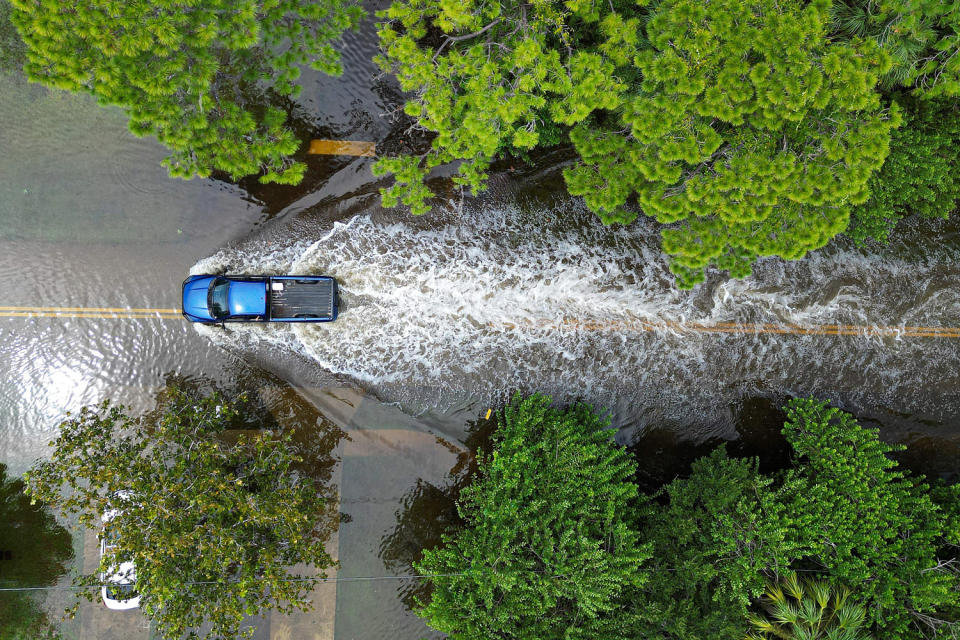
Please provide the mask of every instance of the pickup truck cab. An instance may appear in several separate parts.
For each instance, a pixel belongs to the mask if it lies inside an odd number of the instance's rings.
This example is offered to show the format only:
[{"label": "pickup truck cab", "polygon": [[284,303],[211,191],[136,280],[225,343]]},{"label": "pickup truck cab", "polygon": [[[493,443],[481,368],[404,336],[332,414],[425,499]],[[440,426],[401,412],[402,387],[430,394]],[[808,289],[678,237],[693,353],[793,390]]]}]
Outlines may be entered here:
[{"label": "pickup truck cab", "polygon": [[184,281],[182,289],[182,313],[190,321],[211,324],[229,322],[326,322],[336,320],[338,313],[338,289],[336,280],[328,276],[302,276],[194,275]]}]

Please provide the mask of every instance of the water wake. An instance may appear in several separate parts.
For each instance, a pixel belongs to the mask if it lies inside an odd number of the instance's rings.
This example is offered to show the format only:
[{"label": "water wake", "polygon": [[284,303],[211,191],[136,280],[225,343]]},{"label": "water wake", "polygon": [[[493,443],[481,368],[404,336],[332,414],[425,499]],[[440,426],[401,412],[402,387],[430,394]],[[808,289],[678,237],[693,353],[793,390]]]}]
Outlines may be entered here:
[{"label": "water wake", "polygon": [[[330,274],[340,281],[344,309],[337,323],[288,327],[244,327],[226,334],[207,329],[213,339],[243,349],[258,345],[298,353],[325,370],[359,382],[382,397],[418,406],[447,406],[471,396],[487,403],[516,389],[542,391],[567,400],[579,398],[613,409],[639,423],[682,421],[695,413],[710,422],[740,397],[753,394],[814,393],[856,404],[859,397],[903,411],[928,411],[932,395],[947,413],[957,413],[956,391],[960,339],[873,337],[868,327],[943,326],[955,321],[960,305],[960,271],[951,262],[880,256],[851,247],[826,249],[799,262],[764,261],[749,279],[737,281],[715,276],[692,292],[677,291],[660,252],[655,230],[642,223],[626,228],[608,228],[568,203],[552,211],[531,212],[512,207],[465,214],[462,218],[419,229],[405,223],[382,224],[364,215],[284,246],[262,243],[226,250],[197,264],[193,271]],[[863,328],[862,336],[782,335],[763,331],[762,326],[852,325]],[[728,333],[707,333],[691,329],[718,325],[732,327]]]}]

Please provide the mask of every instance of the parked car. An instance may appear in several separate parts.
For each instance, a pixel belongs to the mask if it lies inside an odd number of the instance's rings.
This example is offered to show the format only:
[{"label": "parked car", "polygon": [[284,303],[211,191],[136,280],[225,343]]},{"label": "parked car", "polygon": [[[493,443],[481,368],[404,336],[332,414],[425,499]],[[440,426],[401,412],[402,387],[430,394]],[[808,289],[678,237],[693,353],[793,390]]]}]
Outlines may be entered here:
[{"label": "parked car", "polygon": [[327,322],[336,320],[338,313],[338,287],[335,279],[328,276],[305,276],[195,275],[187,278],[182,285],[182,313],[190,321],[212,324],[230,322]]},{"label": "parked car", "polygon": [[[140,597],[136,589],[136,572],[134,563],[129,561],[122,561],[117,565],[111,566],[107,571],[100,574],[102,599],[106,607],[113,610],[127,610],[139,607]],[[111,502],[115,505],[102,514],[103,530],[101,534],[100,551],[101,564],[104,557],[115,549],[117,537],[115,527],[110,526],[113,522],[122,516],[123,502],[131,499],[132,494],[128,491],[119,491],[111,496]]]}]

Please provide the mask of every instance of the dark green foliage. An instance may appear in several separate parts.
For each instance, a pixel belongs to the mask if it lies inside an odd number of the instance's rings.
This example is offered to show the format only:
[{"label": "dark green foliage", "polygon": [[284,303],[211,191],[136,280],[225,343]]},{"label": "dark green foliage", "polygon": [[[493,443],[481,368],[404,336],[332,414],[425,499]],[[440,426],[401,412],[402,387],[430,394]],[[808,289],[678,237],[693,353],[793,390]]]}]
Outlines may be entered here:
[{"label": "dark green foliage", "polygon": [[860,244],[869,238],[881,242],[886,242],[898,221],[907,216],[914,214],[927,218],[946,218],[955,211],[960,200],[960,106],[955,99],[918,99],[907,96],[897,96],[904,115],[904,124],[892,134],[890,153],[880,171],[871,178],[869,183],[870,199],[854,208],[850,228],[845,232]]},{"label": "dark green foliage", "polygon": [[852,600],[850,590],[845,587],[833,587],[823,580],[798,578],[796,573],[790,572],[779,580],[769,582],[761,602],[763,613],[749,615],[752,631],[745,640],[870,640],[871,636],[866,631],[864,607]]},{"label": "dark green foliage", "polygon": [[355,0],[156,0],[133,2],[106,0],[57,1],[11,0],[16,10],[12,18],[28,47],[26,70],[30,79],[58,88],[95,95],[100,103],[119,106],[130,116],[129,128],[136,136],[153,135],[172,152],[163,162],[174,177],[208,176],[216,168],[237,177],[261,172],[261,182],[298,183],[306,166],[291,159],[301,143],[284,124],[286,113],[270,104],[265,89],[282,96],[297,96],[301,63],[335,75],[340,72],[339,56],[330,44],[347,29],[356,26],[363,14]]},{"label": "dark green foliage", "polygon": [[[46,501],[91,528],[100,530],[102,513],[116,506],[115,491],[131,491],[132,497],[122,502],[122,513],[111,521],[118,551],[105,555],[97,572],[80,576],[75,581],[88,599],[98,598],[99,573],[126,560],[135,562],[142,609],[152,618],[160,635],[167,638],[239,638],[255,631],[238,632],[242,619],[271,607],[283,612],[307,608],[314,578],[291,573],[291,567],[301,562],[323,570],[334,563],[323,548],[327,536],[336,522],[332,489],[295,469],[302,462],[291,434],[260,430],[231,430],[238,420],[242,402],[231,402],[216,394],[205,397],[192,396],[175,388],[151,420],[136,421],[108,404],[86,409],[62,423],[51,460],[38,462],[26,476],[31,497]],[[190,631],[204,623],[205,634]]]},{"label": "dark green foliage", "polygon": [[650,554],[629,522],[638,489],[629,481],[636,465],[622,448],[612,443],[608,423],[582,404],[567,410],[550,409],[548,397],[535,396],[525,399],[517,398],[505,409],[491,455],[480,456],[478,480],[461,492],[458,509],[466,525],[454,534],[444,536],[441,548],[426,551],[415,567],[423,575],[432,575],[432,597],[420,612],[432,627],[458,639],[521,638],[631,638],[632,631],[625,613],[625,595],[643,584],[646,574],[640,567]]},{"label": "dark green foliage", "polygon": [[960,577],[957,571],[960,512],[957,487],[930,490],[925,483],[900,471],[888,455],[899,449],[879,441],[876,430],[863,428],[849,415],[810,398],[790,401],[784,433],[796,456],[792,469],[768,477],[758,473],[755,460],[730,460],[722,449],[694,464],[690,479],[676,480],[664,490],[665,504],[650,503],[640,532],[654,544],[650,580],[643,590],[646,614],[640,634],[647,639],[701,637],[740,639],[746,632],[753,601],[764,592],[766,579],[797,569],[813,573],[839,591],[848,586],[865,611],[864,631],[873,631],[877,637],[902,639],[946,637],[959,631]]},{"label": "dark green foliage", "polygon": [[784,572],[801,551],[789,533],[791,522],[784,499],[784,489],[772,486],[775,481],[758,473],[756,459],[729,459],[724,448],[720,448],[694,463],[689,479],[678,479],[665,488],[666,505],[651,502],[646,510],[642,537],[653,544],[651,559],[648,563],[651,576],[643,595],[646,612],[638,637],[657,638],[740,638],[748,629],[747,613],[753,599],[759,597],[765,589],[765,572]]},{"label": "dark green foliage", "polygon": [[810,398],[790,402],[784,433],[798,456],[798,464],[786,477],[795,485],[788,503],[796,545],[804,547],[806,560],[822,571],[834,585],[855,585],[857,598],[867,606],[867,618],[887,637],[910,638],[925,630],[920,620],[957,621],[949,615],[955,610],[960,596],[960,577],[951,568],[957,550],[941,555],[958,532],[948,529],[954,525],[933,502],[928,485],[898,469],[889,454],[902,448],[880,442],[875,429],[862,429],[850,415]]}]

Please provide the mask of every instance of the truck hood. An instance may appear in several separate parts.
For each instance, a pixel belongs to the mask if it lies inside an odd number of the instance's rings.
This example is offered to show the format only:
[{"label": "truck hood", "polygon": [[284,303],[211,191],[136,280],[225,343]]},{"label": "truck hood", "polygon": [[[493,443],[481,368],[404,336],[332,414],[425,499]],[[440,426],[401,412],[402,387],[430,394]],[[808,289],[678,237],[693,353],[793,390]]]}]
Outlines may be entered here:
[{"label": "truck hood", "polygon": [[198,276],[184,281],[182,305],[184,314],[203,320],[214,320],[209,312],[207,305],[207,293],[209,285],[216,276]]}]

